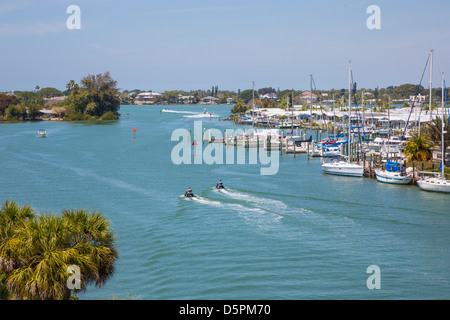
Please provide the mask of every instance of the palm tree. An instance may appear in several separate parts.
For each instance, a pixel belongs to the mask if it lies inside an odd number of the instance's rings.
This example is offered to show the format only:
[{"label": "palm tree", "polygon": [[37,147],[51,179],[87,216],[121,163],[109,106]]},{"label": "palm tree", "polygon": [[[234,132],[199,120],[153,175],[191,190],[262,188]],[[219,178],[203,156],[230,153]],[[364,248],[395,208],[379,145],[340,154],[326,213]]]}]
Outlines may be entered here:
[{"label": "palm tree", "polygon": [[230,112],[233,113],[239,113],[239,115],[244,112],[248,109],[247,107],[244,103],[242,99],[239,99],[233,108]]},{"label": "palm tree", "polygon": [[[118,254],[114,246],[114,236],[109,227],[109,222],[98,212],[89,212],[85,210],[63,210],[61,215],[41,214],[36,216],[30,207],[21,207],[12,202],[7,202],[0,211],[1,234],[0,253],[0,272],[6,273],[6,286],[9,292],[18,299],[69,299],[73,294],[85,289],[88,284],[93,283],[100,287],[114,272],[114,264]],[[76,266],[80,269],[79,280],[79,287],[68,286],[68,278],[72,275],[67,272],[71,266]],[[9,216],[23,217],[10,222]],[[4,225],[8,226],[8,233],[2,231]]]},{"label": "palm tree", "polygon": [[[424,126],[424,134],[428,139],[431,145],[441,147],[442,143],[442,119],[436,118],[429,122]],[[444,151],[450,146],[450,126],[448,117],[444,117]],[[444,159],[445,162],[445,156]]]},{"label": "palm tree", "polygon": [[432,156],[430,149],[430,145],[427,141],[425,135],[415,132],[412,137],[407,143],[405,147],[403,152],[407,157],[409,161],[428,161]]}]

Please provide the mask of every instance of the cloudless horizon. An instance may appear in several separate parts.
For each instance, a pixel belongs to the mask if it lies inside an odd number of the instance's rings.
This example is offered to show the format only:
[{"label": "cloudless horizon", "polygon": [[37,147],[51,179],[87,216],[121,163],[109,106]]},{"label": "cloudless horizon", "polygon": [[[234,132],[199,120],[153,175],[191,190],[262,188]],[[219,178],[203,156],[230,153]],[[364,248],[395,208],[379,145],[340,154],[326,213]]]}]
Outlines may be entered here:
[{"label": "cloudless horizon", "polygon": [[[450,2],[442,0],[422,1],[380,1],[323,0],[315,1],[221,0],[173,0],[163,1],[79,0],[75,1],[57,0],[5,0],[0,3],[0,40],[3,44],[0,56],[0,91],[34,90],[35,86],[54,87],[62,91],[70,80],[80,81],[84,76],[109,71],[121,90],[142,89],[162,92],[168,90],[207,90],[216,85],[221,90],[250,89],[254,80],[256,88],[269,87],[284,89],[309,90],[309,74],[313,75],[316,89],[321,90],[348,88],[348,60],[352,62],[353,79],[360,88],[396,86],[406,83],[418,84],[431,49],[434,49],[433,64],[433,87],[441,87],[441,71],[450,74]],[[81,29],[69,30],[65,24],[71,14],[65,12],[70,5],[78,5],[81,11]],[[365,11],[371,5],[379,5],[381,12],[381,29],[369,30],[365,23],[371,15]],[[429,71],[421,83],[426,89],[429,85]]]}]

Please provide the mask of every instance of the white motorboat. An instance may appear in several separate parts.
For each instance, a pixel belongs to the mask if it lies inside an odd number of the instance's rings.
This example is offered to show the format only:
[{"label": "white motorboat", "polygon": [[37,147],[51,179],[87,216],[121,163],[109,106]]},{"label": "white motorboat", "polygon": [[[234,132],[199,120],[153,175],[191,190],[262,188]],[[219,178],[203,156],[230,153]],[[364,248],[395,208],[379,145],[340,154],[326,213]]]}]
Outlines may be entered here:
[{"label": "white motorboat", "polygon": [[401,164],[396,162],[392,162],[388,160],[388,161],[385,165],[385,170],[375,170],[376,177],[378,181],[386,183],[395,184],[409,184],[412,179],[412,173],[407,173],[402,169]]},{"label": "white motorboat", "polygon": [[38,132],[38,137],[46,137],[47,133],[45,129],[39,129]]},{"label": "white motorboat", "polygon": [[324,173],[331,174],[349,176],[362,177],[364,172],[364,166],[354,163],[350,163],[347,158],[343,156],[333,157],[328,160],[322,164],[322,169]]}]

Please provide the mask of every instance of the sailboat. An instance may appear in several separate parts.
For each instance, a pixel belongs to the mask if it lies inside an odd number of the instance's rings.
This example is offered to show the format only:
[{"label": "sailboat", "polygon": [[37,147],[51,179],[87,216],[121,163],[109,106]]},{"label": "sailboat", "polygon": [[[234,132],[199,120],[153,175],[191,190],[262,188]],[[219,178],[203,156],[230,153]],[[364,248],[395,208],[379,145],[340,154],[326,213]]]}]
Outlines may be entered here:
[{"label": "sailboat", "polygon": [[378,181],[386,183],[395,184],[408,184],[412,181],[412,176],[410,173],[406,173],[403,169],[400,163],[396,162],[392,162],[388,159],[387,163],[385,165],[385,170],[375,170],[376,177]]},{"label": "sailboat", "polygon": [[442,73],[442,114],[441,131],[442,139],[441,143],[442,145],[441,172],[440,177],[437,176],[433,177],[427,177],[417,181],[417,184],[421,190],[439,192],[450,193],[450,180],[445,180],[444,165],[445,154],[444,143],[444,133],[446,133],[444,130],[444,94],[445,96],[444,89],[444,73]]},{"label": "sailboat", "polygon": [[[355,163],[351,163],[349,157],[340,156],[338,157],[332,157],[329,161],[322,163],[322,169],[324,173],[339,175],[349,176],[362,177],[364,172],[364,167],[361,165]],[[348,155],[350,155],[351,148],[350,144],[351,130],[351,83],[351,63],[349,60],[349,117],[348,140]]]},{"label": "sailboat", "polygon": [[387,152],[387,156],[388,154],[387,162],[384,170],[375,170],[375,174],[378,181],[386,183],[395,184],[408,184],[412,181],[412,176],[410,173],[406,173],[400,163],[390,161],[389,157],[390,155],[390,147],[389,143],[390,139],[390,103],[388,106],[388,129]]}]

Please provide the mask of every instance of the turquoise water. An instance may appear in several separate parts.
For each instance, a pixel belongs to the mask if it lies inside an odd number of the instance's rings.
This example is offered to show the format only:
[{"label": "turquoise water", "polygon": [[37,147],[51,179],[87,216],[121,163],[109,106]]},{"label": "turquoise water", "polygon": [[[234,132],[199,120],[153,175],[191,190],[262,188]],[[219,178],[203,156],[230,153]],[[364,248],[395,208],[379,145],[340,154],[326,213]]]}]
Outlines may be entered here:
[{"label": "turquoise water", "polygon": [[[80,299],[110,299],[114,298],[151,299],[450,299],[450,293],[450,195],[424,192],[413,186],[394,186],[380,183],[373,179],[332,176],[321,173],[321,159],[309,159],[304,155],[281,155],[278,174],[274,175],[260,175],[262,165],[256,164],[173,164],[170,153],[178,141],[171,141],[172,132],[179,127],[194,131],[194,121],[201,120],[204,128],[228,129],[237,127],[218,118],[189,118],[187,113],[161,113],[159,106],[121,106],[121,121],[97,123],[48,122],[0,124],[0,200],[13,199],[22,204],[31,204],[37,211],[58,213],[64,208],[83,208],[102,211],[111,222],[119,252],[115,275],[101,288],[89,287],[86,292],[79,295]],[[366,281],[370,275],[366,270],[371,264],[380,267],[381,289],[368,290]],[[166,106],[172,111],[202,112],[203,106]],[[227,117],[231,106],[207,106],[209,112]],[[188,199],[181,196],[190,185],[198,198]],[[213,188],[220,178],[228,189],[220,191]],[[47,129],[48,138],[36,138],[39,128]]]}]

